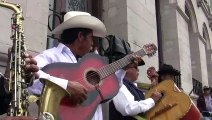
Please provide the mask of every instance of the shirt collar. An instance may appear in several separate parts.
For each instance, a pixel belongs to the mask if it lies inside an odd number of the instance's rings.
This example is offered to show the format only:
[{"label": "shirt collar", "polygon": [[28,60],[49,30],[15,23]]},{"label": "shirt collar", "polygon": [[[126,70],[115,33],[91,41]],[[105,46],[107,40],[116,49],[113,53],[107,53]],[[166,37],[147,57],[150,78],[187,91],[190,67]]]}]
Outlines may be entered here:
[{"label": "shirt collar", "polygon": [[61,53],[63,53],[64,52],[69,54],[71,56],[69,56],[73,61],[74,62],[78,61],[77,60],[77,59],[69,48],[65,45],[61,43],[59,43],[57,47],[58,51]]},{"label": "shirt collar", "polygon": [[61,43],[59,43],[57,47],[58,50],[60,50],[58,51],[62,53],[64,49],[67,49],[68,47]]},{"label": "shirt collar", "polygon": [[61,54],[63,52],[68,52],[72,54],[73,55],[74,55],[70,49],[71,48],[69,48],[65,45],[61,43],[59,43],[57,47],[57,48]]}]

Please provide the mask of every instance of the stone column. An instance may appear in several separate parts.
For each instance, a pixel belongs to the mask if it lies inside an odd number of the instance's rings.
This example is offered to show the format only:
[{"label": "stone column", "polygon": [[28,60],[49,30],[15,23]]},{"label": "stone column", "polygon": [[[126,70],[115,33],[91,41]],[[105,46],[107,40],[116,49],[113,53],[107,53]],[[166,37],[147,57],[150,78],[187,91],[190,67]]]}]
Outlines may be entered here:
[{"label": "stone column", "polygon": [[161,17],[162,41],[163,55],[164,63],[169,64],[170,64],[176,69],[181,71],[181,78],[182,88],[186,91],[184,92],[189,93],[192,89],[192,82],[191,67],[190,48],[189,39],[188,26],[187,19],[185,14],[177,4],[177,3],[173,1],[172,0],[171,4],[169,0],[162,0],[164,1],[160,1],[160,5],[161,11],[160,9]]},{"label": "stone column", "polygon": [[201,75],[202,77],[201,66],[200,55],[200,51],[199,51],[200,49],[199,44],[198,40],[199,42],[198,36],[199,38],[199,34],[197,33],[195,34],[196,33],[191,34],[193,33],[190,33],[190,41],[191,47],[190,45],[191,49],[191,57],[192,73],[192,78],[193,78],[201,82],[202,80]]},{"label": "stone column", "polygon": [[208,82],[209,86],[212,86],[212,50],[206,50],[207,59],[207,63],[208,75]]}]

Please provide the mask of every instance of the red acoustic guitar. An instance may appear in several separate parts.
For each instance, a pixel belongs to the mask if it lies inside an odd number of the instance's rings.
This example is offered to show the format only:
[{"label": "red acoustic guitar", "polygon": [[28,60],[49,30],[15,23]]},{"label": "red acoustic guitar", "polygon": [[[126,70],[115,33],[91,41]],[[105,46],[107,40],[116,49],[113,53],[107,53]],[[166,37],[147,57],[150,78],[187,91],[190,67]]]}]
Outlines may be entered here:
[{"label": "red acoustic guitar", "polygon": [[[114,73],[118,70],[122,68],[131,63],[133,56],[130,54],[110,64],[107,63],[100,55],[94,54],[89,53],[82,58],[79,62],[75,64],[67,63],[55,63],[45,66],[42,70],[47,73],[53,76],[69,80],[78,82],[85,86],[88,90],[88,98],[80,105],[76,106],[72,106],[70,101],[70,97],[63,97],[58,108],[59,108],[59,118],[53,113],[52,106],[46,105],[52,102],[50,97],[48,100],[42,100],[45,99],[41,97],[42,105],[41,103],[42,110],[40,110],[43,114],[50,113],[55,119],[70,120],[90,120],[93,116],[96,110],[97,106],[101,103],[114,97],[117,93],[119,89],[119,83]],[[154,44],[148,44],[144,45],[143,49],[139,50],[135,54],[142,57],[146,55],[151,56],[156,52],[157,48]],[[57,90],[44,90],[48,93],[42,93],[47,97],[51,96],[58,97],[60,96]],[[53,92],[54,95],[49,95],[48,91]],[[56,85],[50,85],[50,89]]]},{"label": "red acoustic guitar", "polygon": [[[154,91],[158,91],[162,93],[163,95],[163,97],[157,102],[155,106],[145,113],[145,118],[148,120],[200,120],[200,113],[199,111],[188,95],[180,91],[176,85],[175,85],[173,80],[164,80],[150,89],[145,95],[146,98],[149,98]],[[156,76],[157,78],[157,72],[156,72],[154,67],[152,67],[147,70],[148,77]]]}]

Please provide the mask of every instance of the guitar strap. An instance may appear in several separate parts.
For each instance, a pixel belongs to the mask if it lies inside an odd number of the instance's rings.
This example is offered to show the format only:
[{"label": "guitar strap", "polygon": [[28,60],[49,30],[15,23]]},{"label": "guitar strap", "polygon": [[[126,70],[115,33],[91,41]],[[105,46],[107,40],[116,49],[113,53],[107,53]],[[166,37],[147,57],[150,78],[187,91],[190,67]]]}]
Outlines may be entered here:
[{"label": "guitar strap", "polygon": [[96,90],[97,90],[103,102],[104,100],[104,98],[101,92],[99,84],[95,86]]},{"label": "guitar strap", "polygon": [[126,54],[130,54],[129,53],[131,50],[130,45],[127,41],[123,40],[121,40],[123,44]]}]

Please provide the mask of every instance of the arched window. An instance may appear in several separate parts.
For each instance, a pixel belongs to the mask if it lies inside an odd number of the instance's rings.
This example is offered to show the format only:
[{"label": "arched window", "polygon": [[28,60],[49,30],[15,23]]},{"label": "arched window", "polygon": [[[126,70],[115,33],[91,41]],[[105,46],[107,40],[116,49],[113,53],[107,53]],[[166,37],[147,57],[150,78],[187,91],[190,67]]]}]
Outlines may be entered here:
[{"label": "arched window", "polygon": [[185,0],[185,12],[188,17],[189,17],[192,27],[194,33],[197,33],[198,31],[198,27],[195,11],[193,5],[191,1],[192,0]]}]

